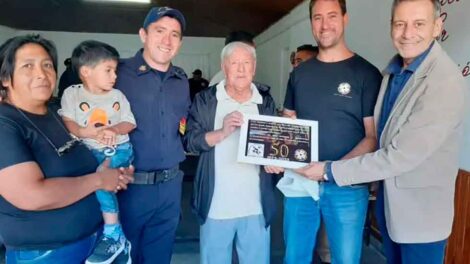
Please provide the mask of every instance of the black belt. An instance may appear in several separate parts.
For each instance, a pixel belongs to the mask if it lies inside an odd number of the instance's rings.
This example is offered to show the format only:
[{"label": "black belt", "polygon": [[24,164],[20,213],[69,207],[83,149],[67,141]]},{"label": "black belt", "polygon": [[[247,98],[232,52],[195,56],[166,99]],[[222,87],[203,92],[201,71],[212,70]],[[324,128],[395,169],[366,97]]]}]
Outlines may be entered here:
[{"label": "black belt", "polygon": [[148,172],[138,171],[134,172],[134,179],[133,184],[139,184],[143,185],[150,184],[154,184],[163,183],[168,181],[174,178],[178,175],[180,171],[178,166],[169,169],[152,171]]}]

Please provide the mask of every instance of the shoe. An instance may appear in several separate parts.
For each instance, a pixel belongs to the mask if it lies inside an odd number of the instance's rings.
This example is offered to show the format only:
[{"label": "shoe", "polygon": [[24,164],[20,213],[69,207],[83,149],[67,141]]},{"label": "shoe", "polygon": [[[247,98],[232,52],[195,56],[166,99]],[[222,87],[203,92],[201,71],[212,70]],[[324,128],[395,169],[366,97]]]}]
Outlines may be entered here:
[{"label": "shoe", "polygon": [[128,241],[126,241],[124,250],[117,256],[113,263],[114,264],[130,264],[132,263],[131,254],[130,256],[131,250],[131,243]]},{"label": "shoe", "polygon": [[87,259],[85,263],[88,264],[111,264],[116,257],[124,250],[126,240],[124,239],[115,240],[111,238],[105,236],[101,236],[98,243],[95,248],[92,254]]}]

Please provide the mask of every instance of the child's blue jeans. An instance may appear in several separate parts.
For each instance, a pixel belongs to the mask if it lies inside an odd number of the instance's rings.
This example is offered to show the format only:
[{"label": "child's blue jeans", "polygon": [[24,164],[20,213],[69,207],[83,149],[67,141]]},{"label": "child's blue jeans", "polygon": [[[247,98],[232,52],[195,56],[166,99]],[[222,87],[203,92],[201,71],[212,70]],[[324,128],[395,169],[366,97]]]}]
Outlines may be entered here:
[{"label": "child's blue jeans", "polygon": [[[110,168],[129,167],[133,160],[133,150],[132,146],[130,142],[127,142],[120,144],[115,147],[115,152],[112,156],[108,156],[105,152],[110,150],[108,148],[98,149],[92,149],[93,154],[100,164],[107,158],[111,159],[110,160]],[[110,192],[105,190],[96,190],[96,196],[101,207],[101,211],[105,213],[119,213],[117,197],[114,192]]]}]

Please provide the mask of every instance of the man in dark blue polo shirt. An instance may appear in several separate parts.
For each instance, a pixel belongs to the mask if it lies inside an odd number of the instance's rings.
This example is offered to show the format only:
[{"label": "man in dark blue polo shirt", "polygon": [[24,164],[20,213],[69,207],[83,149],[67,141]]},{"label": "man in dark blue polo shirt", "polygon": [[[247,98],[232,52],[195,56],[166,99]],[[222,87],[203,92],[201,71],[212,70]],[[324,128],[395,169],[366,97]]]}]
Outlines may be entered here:
[{"label": "man in dark blue polo shirt", "polygon": [[170,263],[176,229],[179,221],[180,209],[182,174],[178,167],[185,157],[180,136],[184,131],[184,125],[190,104],[189,89],[187,77],[183,70],[172,65],[171,61],[176,55],[182,43],[182,33],[185,27],[185,19],[179,11],[168,7],[155,7],[150,10],[139,32],[140,38],[143,44],[143,49],[139,50],[134,57],[122,60],[119,66],[116,87],[124,93],[129,101],[137,123],[137,127],[130,135],[130,139],[134,147],[135,156],[134,165],[136,169],[134,184],[119,196],[122,223],[125,234],[132,243],[132,249],[131,253],[134,263]]},{"label": "man in dark blue polo shirt", "polygon": [[[319,49],[318,55],[298,65],[290,75],[284,103],[284,115],[301,119],[318,121],[319,126],[318,137],[319,159],[324,161],[346,159],[375,150],[376,142],[373,112],[382,76],[376,67],[348,48],[344,34],[348,19],[346,4],[345,0],[328,1],[324,0],[311,0],[309,5],[312,33]],[[324,223],[331,251],[331,263],[354,264],[360,263],[362,244],[362,237],[368,202],[368,186],[340,187],[334,184],[325,183],[319,186],[319,199],[315,200],[308,192],[286,196],[284,203],[284,235],[286,247],[285,264],[312,263],[312,253],[316,243],[320,222]],[[283,180],[290,182],[298,180],[289,171]],[[320,241],[325,244],[323,236],[320,236]]]}]

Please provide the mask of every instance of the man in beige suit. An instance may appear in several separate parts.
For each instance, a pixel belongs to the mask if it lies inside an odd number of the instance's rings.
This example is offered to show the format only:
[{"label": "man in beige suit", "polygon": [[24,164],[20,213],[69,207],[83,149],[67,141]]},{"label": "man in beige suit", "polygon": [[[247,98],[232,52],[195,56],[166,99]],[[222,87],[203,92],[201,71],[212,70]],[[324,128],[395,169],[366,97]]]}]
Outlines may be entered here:
[{"label": "man in beige suit", "polygon": [[393,43],[398,52],[387,67],[374,112],[375,123],[378,124],[379,150],[348,160],[320,163],[313,163],[296,171],[313,180],[334,181],[340,186],[383,180],[378,195],[378,218],[384,240],[384,245],[388,263],[443,263],[445,245],[452,229],[455,181],[458,169],[459,147],[463,124],[465,89],[464,80],[455,64],[442,49],[440,45],[435,39],[441,32],[440,4],[438,0],[394,0],[392,10],[391,33]]}]

